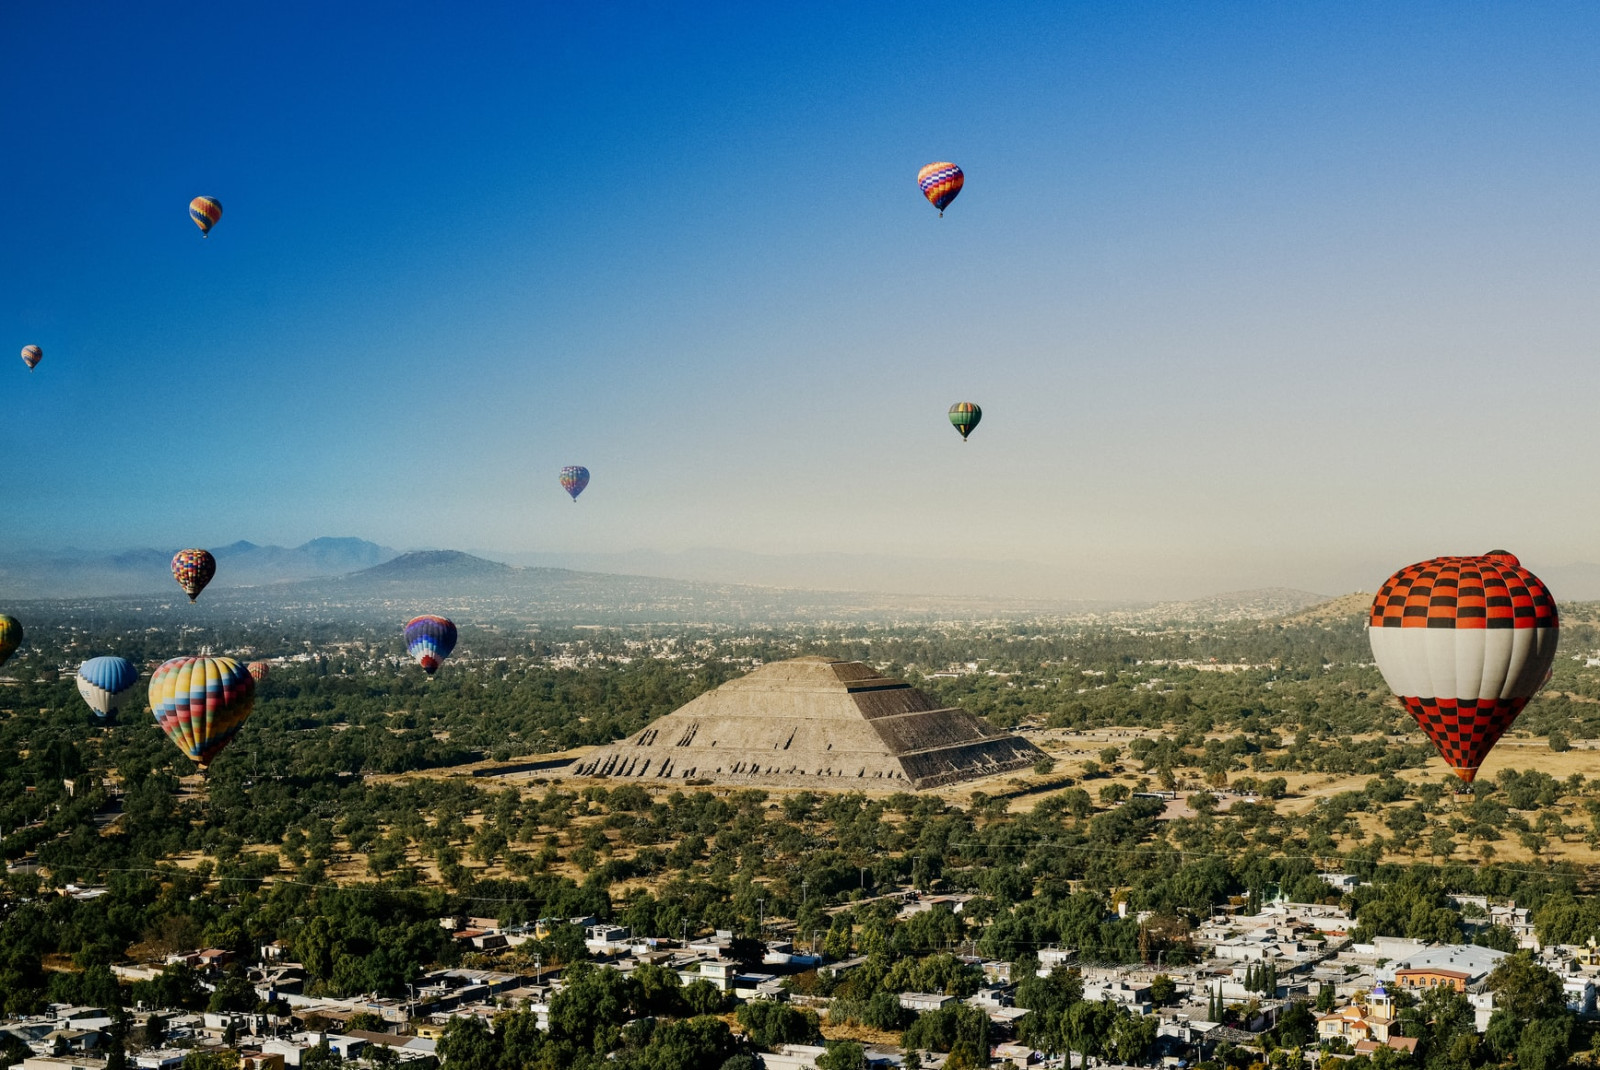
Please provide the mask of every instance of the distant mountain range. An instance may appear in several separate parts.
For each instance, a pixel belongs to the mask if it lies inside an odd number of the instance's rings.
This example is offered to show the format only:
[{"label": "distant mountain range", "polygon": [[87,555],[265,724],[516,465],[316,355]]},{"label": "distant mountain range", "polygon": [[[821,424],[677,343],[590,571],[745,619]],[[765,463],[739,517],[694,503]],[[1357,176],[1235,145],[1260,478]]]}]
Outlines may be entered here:
[{"label": "distant mountain range", "polygon": [[[1001,585],[989,596],[896,592],[869,568],[876,558],[841,555],[799,555],[789,558],[711,551],[680,555],[643,554],[637,564],[699,575],[638,574],[624,568],[634,555],[571,555],[613,568],[520,567],[453,550],[399,551],[359,538],[318,538],[292,548],[241,541],[212,549],[219,569],[201,604],[228,613],[245,604],[265,610],[291,608],[314,613],[476,612],[589,621],[747,621],[960,618],[1036,616],[1149,622],[1279,619],[1316,608],[1327,596],[1282,587],[1245,590],[1184,601],[1087,601],[1018,597]],[[179,599],[168,569],[172,550],[143,549],[113,553],[67,552],[0,554],[0,598],[9,601],[121,597]],[[1544,569],[1553,588],[1567,601],[1600,597],[1600,565]],[[766,567],[776,561],[792,567],[791,582],[775,587]],[[937,563],[909,561],[896,577],[911,580],[913,571]],[[813,566],[834,582],[813,585],[803,582],[807,575],[822,578]],[[841,576],[861,580],[861,587],[838,589]],[[910,584],[900,590],[927,590]]]},{"label": "distant mountain range", "polygon": [[[65,550],[57,552],[0,554],[0,596],[15,598],[72,598],[163,593],[171,586],[170,561],[179,546],[164,550],[144,549],[105,553]],[[398,551],[358,538],[322,537],[293,548],[240,541],[220,547],[208,547],[219,562],[215,588],[278,584],[341,575],[381,565],[399,556]]]}]

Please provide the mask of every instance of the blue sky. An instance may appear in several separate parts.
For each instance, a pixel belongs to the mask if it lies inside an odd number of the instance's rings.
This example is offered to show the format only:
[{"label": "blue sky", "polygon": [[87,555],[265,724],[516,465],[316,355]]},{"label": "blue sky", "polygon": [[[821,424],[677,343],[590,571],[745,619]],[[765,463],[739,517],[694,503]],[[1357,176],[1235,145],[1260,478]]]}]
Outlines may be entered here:
[{"label": "blue sky", "polygon": [[[1600,141],[1600,9],[1580,5],[1112,4],[484,5],[465,18],[438,5],[288,5],[236,13],[150,5],[7,5],[0,13],[8,54],[0,206],[0,341],[0,540],[13,548],[280,542],[351,533],[396,546],[454,546],[517,552],[727,549],[1011,561],[1055,594],[1145,596],[1281,583],[1329,591],[1374,586],[1393,567],[1426,556],[1510,545],[1532,566],[1596,559],[1593,413],[1600,345]],[[916,192],[916,169],[941,158],[963,165],[968,186],[942,221]],[[981,403],[985,421],[964,447],[943,414],[956,399]],[[226,213],[208,241],[186,219],[188,200],[218,196]],[[576,508],[555,483],[563,464],[588,464],[595,480]],[[46,352],[31,376],[13,353],[30,342]]]}]

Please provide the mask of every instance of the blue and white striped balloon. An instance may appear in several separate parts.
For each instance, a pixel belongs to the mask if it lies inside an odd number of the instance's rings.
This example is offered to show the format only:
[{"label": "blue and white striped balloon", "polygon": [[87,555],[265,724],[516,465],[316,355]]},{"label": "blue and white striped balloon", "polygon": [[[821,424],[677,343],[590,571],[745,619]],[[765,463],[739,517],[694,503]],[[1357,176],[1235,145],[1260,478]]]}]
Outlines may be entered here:
[{"label": "blue and white striped balloon", "polygon": [[124,698],[138,683],[139,671],[133,663],[121,657],[99,656],[84,662],[77,672],[77,686],[84,700],[98,717],[105,718],[115,713],[120,707]]}]

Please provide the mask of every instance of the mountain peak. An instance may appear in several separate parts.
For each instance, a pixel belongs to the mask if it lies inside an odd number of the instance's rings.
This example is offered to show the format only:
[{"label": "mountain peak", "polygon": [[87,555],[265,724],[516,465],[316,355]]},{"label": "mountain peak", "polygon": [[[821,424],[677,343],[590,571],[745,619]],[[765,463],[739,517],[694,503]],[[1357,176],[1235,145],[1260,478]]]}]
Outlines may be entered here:
[{"label": "mountain peak", "polygon": [[510,566],[453,550],[436,551],[414,551],[402,554],[391,560],[356,573],[352,578],[391,579],[408,579],[449,576],[492,576],[509,574],[516,571]]}]

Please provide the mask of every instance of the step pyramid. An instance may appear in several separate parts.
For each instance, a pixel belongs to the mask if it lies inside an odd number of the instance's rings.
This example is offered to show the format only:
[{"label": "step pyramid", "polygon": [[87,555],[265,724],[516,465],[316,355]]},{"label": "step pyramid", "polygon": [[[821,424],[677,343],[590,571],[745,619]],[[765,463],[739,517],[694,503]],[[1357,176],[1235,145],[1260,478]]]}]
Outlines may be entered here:
[{"label": "step pyramid", "polygon": [[770,664],[703,694],[635,734],[577,760],[570,768],[571,775],[659,782],[689,779],[731,784],[848,789],[897,786],[918,790],[1026,768],[1045,755],[1021,737],[1000,731],[958,708],[936,708],[924,693],[865,664],[820,657],[803,657]]}]

